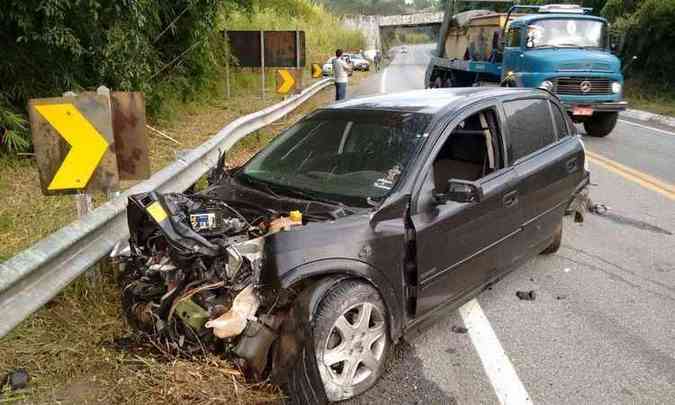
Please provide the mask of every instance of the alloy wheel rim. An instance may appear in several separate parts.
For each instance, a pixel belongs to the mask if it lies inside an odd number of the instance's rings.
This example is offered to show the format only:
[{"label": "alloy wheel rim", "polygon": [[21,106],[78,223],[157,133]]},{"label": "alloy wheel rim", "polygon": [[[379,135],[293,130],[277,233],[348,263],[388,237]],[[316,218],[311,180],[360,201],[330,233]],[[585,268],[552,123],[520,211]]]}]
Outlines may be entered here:
[{"label": "alloy wheel rim", "polygon": [[362,382],[375,373],[383,360],[386,342],[385,327],[385,321],[382,313],[376,306],[368,302],[364,302],[353,306],[346,310],[334,323],[324,345],[323,363],[329,371],[328,376],[334,384],[342,386],[354,386]]}]

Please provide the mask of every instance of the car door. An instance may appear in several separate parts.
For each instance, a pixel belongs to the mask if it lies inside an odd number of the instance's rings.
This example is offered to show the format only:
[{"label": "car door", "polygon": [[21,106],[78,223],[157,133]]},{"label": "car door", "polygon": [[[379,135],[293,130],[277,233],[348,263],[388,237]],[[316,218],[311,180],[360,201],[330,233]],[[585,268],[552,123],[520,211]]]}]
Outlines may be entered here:
[{"label": "car door", "polygon": [[516,260],[540,253],[561,224],[562,217],[574,190],[583,175],[584,157],[578,142],[569,135],[569,131],[560,106],[546,98],[526,98],[503,102],[503,106],[507,132],[506,136],[507,156],[518,178],[517,190],[523,214],[521,239],[523,243]]},{"label": "car door", "polygon": [[508,73],[512,72],[516,73],[521,71],[522,58],[524,57],[522,46],[522,27],[511,27],[507,32],[506,40],[503,57],[502,72],[502,81]]},{"label": "car door", "polygon": [[[415,249],[417,268],[417,283],[415,317],[421,317],[441,304],[453,302],[493,278],[498,272],[500,248],[516,233],[521,219],[519,203],[516,193],[516,176],[514,170],[505,166],[502,157],[492,173],[475,181],[483,190],[483,197],[480,202],[463,203],[450,201],[444,204],[437,204],[433,199],[434,179],[434,163],[455,125],[464,118],[460,117],[439,139],[421,176],[418,194],[413,197],[411,220],[415,233]],[[497,135],[496,149],[503,149],[500,128],[495,128]],[[497,112],[494,106],[487,109]]]}]

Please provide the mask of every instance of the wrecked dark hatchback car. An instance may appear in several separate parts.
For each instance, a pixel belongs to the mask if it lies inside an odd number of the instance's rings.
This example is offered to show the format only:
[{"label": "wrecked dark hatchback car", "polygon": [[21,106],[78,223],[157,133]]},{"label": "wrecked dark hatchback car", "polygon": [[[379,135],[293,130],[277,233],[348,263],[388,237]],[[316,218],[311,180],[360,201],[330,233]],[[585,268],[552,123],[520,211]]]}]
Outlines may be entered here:
[{"label": "wrecked dark hatchback car", "polygon": [[131,197],[128,211],[131,249],[123,276],[123,306],[131,323],[172,350],[189,353],[211,351],[229,354],[254,378],[270,378],[283,384],[292,396],[310,404],[347,399],[368,390],[382,373],[387,351],[400,337],[416,333],[448,309],[457,307],[533,255],[557,251],[561,242],[563,213],[588,181],[583,147],[557,98],[541,90],[472,88],[419,91],[352,100],[314,112],[283,133],[241,168],[224,171],[222,162],[209,176],[209,188],[198,193],[166,194],[147,193]]}]

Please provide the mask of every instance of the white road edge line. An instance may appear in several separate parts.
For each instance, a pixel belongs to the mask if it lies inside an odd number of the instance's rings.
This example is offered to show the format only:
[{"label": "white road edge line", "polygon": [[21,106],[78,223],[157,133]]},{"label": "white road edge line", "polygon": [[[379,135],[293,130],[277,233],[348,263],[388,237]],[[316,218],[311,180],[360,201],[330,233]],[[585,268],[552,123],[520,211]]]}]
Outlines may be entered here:
[{"label": "white road edge line", "polygon": [[634,122],[621,119],[619,119],[619,122],[646,129],[653,131],[658,132],[669,135],[675,135],[675,132],[672,132],[660,129],[635,123]]},{"label": "white road edge line", "polygon": [[478,353],[486,373],[501,405],[529,405],[533,403],[517,374],[511,362],[505,353],[494,331],[476,299],[473,299],[459,308],[459,312],[464,322],[474,346]]},{"label": "white road edge line", "polygon": [[386,93],[386,81],[387,69],[386,67],[383,71],[381,78],[380,87],[380,93]]}]

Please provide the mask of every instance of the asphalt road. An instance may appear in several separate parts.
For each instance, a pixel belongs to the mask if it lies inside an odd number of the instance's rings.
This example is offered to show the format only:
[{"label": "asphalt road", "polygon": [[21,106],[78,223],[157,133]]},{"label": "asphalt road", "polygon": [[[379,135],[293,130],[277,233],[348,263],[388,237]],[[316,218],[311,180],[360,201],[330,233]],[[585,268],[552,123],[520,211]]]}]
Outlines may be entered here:
[{"label": "asphalt road", "polygon": [[[563,245],[557,254],[532,260],[414,340],[399,344],[389,362],[386,375],[377,386],[353,403],[360,403],[541,404],[675,404],[675,202],[675,128],[655,128],[653,124],[622,119],[613,133],[605,138],[583,138],[591,155],[592,186],[590,198],[609,207],[607,215],[587,214],[583,225],[565,219]],[[398,54],[387,68],[356,88],[350,89],[351,97],[421,88],[431,45],[408,46],[408,54]],[[535,301],[520,301],[515,293],[520,290],[535,290]],[[467,326],[468,333],[453,333],[453,326]]]}]

